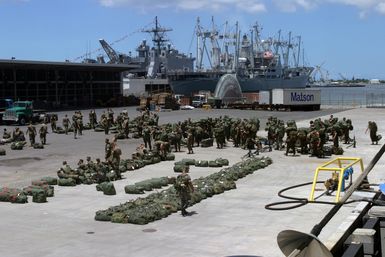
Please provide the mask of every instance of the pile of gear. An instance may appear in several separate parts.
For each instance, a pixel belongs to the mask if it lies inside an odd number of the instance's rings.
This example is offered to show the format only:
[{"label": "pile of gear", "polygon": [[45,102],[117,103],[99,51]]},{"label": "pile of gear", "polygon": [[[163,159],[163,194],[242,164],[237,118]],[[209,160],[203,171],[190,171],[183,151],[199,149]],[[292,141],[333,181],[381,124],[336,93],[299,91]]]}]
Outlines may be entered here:
[{"label": "pile of gear", "polygon": [[54,197],[54,189],[53,185],[57,185],[57,179],[50,177],[44,177],[39,180],[32,181],[31,185],[22,189],[3,187],[5,188],[0,188],[0,201],[6,202],[17,203],[28,203],[28,196],[32,196],[32,202],[39,203],[43,203],[47,202],[47,197]]},{"label": "pile of gear", "polygon": [[[166,217],[173,213],[181,209],[181,203],[175,185],[167,189],[157,193],[153,193],[144,198],[138,198],[120,205],[108,208],[107,210],[100,210],[96,212],[95,220],[102,221],[110,221],[116,223],[146,224]],[[192,193],[190,205],[196,204],[203,200],[216,194],[220,194],[227,190],[236,189],[235,181],[248,175],[259,169],[264,168],[272,163],[272,159],[265,157],[260,158],[251,158],[203,178],[199,178],[192,181],[195,191]]]},{"label": "pile of gear", "polygon": [[125,192],[128,194],[144,194],[146,190],[147,191],[151,191],[154,189],[161,189],[161,188],[175,183],[175,177],[161,177],[159,178],[153,178],[141,181],[134,184],[125,186]]},{"label": "pile of gear", "polygon": [[227,166],[229,165],[229,161],[226,159],[221,158],[217,158],[216,160],[207,161],[207,160],[184,159],[183,159],[180,161],[174,163],[174,169],[173,167],[174,172],[180,173],[181,172],[185,169],[186,166],[194,165],[196,167],[218,167]]}]

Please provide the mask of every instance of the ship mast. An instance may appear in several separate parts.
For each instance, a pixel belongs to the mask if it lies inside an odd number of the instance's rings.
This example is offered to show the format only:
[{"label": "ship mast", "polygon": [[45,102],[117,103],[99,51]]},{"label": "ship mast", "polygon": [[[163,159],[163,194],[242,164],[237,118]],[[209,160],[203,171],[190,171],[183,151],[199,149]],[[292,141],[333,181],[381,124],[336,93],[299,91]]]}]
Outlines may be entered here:
[{"label": "ship mast", "polygon": [[156,15],[155,20],[155,27],[148,30],[142,30],[142,32],[144,32],[152,34],[152,40],[157,49],[157,52],[160,53],[161,47],[165,44],[163,43],[169,41],[167,38],[166,40],[165,33],[173,30],[169,28],[164,28],[159,25],[158,20]]}]

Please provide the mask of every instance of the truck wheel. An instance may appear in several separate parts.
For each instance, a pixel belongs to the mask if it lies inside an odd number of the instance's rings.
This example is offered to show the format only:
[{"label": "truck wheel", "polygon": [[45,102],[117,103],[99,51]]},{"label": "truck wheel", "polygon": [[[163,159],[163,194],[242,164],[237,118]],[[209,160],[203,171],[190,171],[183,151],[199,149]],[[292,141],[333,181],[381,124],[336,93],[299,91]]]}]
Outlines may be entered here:
[{"label": "truck wheel", "polygon": [[26,120],[25,117],[20,117],[19,120],[19,124],[21,125],[25,125],[26,124]]}]

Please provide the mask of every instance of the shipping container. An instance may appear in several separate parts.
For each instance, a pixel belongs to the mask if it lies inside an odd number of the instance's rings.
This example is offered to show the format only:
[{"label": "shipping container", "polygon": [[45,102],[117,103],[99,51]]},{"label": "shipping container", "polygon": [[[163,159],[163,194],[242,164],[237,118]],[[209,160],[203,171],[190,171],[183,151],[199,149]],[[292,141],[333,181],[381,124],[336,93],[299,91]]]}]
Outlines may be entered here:
[{"label": "shipping container", "polygon": [[320,89],[272,89],[272,104],[274,109],[279,109],[300,110],[319,110],[321,102],[321,93]]}]

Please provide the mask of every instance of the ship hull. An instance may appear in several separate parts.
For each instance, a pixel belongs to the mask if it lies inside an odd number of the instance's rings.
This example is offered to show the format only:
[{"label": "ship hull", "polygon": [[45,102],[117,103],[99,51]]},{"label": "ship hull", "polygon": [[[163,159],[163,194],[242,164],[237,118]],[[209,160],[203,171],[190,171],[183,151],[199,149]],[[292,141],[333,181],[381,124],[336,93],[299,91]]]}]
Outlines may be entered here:
[{"label": "ship hull", "polygon": [[[305,88],[308,80],[308,76],[299,76],[285,79],[281,78],[238,78],[241,89],[243,93],[257,92],[261,91],[270,90],[277,88]],[[179,94],[187,96],[191,96],[195,93],[197,93],[200,91],[209,91],[214,92],[217,84],[220,78],[220,76],[216,77],[204,78],[202,78],[179,80],[170,81],[171,88],[175,94]]]}]

